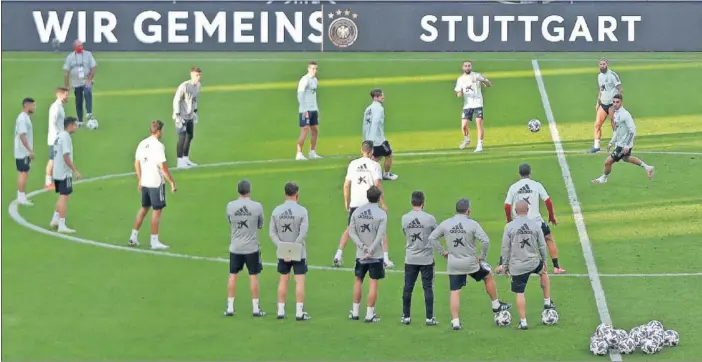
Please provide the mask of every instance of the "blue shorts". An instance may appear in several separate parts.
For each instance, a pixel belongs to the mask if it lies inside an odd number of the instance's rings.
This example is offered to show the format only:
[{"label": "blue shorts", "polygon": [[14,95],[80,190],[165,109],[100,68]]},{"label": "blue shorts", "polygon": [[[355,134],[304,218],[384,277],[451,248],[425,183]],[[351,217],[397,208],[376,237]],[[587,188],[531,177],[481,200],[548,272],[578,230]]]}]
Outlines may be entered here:
[{"label": "blue shorts", "polygon": [[305,118],[305,113],[299,113],[299,126],[301,127],[312,126],[317,126],[319,123],[319,116],[318,111],[308,111],[307,113],[309,117]]},{"label": "blue shorts", "polygon": [[473,116],[475,115],[476,119],[483,119],[483,107],[479,107],[477,108],[468,108],[463,110],[462,113],[462,119],[468,120],[471,121],[473,120]]},{"label": "blue shorts", "polygon": [[31,161],[30,157],[26,157],[22,158],[16,159],[16,168],[18,172],[22,173],[26,173],[30,171],[31,165]]}]

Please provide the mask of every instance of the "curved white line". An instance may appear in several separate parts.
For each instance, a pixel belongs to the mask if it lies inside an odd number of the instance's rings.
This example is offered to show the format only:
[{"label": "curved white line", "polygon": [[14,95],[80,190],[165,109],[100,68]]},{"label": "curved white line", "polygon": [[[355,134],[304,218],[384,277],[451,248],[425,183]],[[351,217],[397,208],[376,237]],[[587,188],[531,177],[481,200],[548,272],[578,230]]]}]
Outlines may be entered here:
[{"label": "curved white line", "polygon": [[[44,235],[55,237],[77,243],[89,245],[116,250],[184,259],[225,263],[229,262],[228,258],[197,256],[185,254],[136,248],[105,243],[97,241],[60,233],[40,227],[29,222],[20,215],[17,200],[13,200],[9,205],[8,212],[11,218],[19,225]],[[234,161],[199,165],[191,169],[255,164],[269,164],[289,162],[301,162],[288,159],[273,159],[269,160]],[[601,277],[665,277],[702,276],[702,272],[698,273],[685,273],[633,274],[600,274]],[[426,151],[424,152],[417,152],[395,153],[400,156],[437,156],[464,153],[459,151]],[[106,175],[77,181],[74,184],[87,183],[132,176],[133,172]],[[483,153],[508,154],[520,153],[525,154],[543,154],[554,153],[554,151],[509,151],[503,152],[493,151]],[[350,268],[339,268],[328,266],[311,266],[307,267],[313,270],[354,271]],[[645,153],[679,155],[702,155],[698,152],[661,152],[653,151],[647,152],[641,151],[637,153]],[[26,194],[28,199],[49,191],[44,189],[39,189]],[[560,277],[588,277],[588,274],[560,274],[551,276]],[[340,159],[356,157],[351,155],[325,157],[328,159]],[[402,270],[387,269],[387,273],[403,273]],[[276,266],[277,263],[264,262],[264,266]],[[437,271],[437,275],[445,275],[446,272]]]}]

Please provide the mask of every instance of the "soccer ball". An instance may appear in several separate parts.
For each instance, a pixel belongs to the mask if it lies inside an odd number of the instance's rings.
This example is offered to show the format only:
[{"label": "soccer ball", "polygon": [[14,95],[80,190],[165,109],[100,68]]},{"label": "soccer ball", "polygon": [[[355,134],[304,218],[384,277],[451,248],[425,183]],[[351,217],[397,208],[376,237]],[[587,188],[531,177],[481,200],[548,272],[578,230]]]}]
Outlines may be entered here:
[{"label": "soccer ball", "polygon": [[602,323],[596,327],[596,334],[599,336],[604,337],[605,332],[612,329],[612,326],[607,324]]},{"label": "soccer ball", "polygon": [[631,337],[627,337],[627,338],[621,340],[617,346],[617,348],[620,353],[625,355],[630,354],[634,352],[637,346],[637,343]]},{"label": "soccer ball", "polygon": [[609,346],[607,342],[602,338],[599,336],[593,336],[595,337],[591,339],[589,348],[591,353],[598,356],[603,356],[607,354],[609,350]]},{"label": "soccer ball", "polygon": [[663,331],[664,329],[663,325],[660,321],[656,320],[653,320],[649,322],[648,321],[647,325],[650,329]]},{"label": "soccer ball", "polygon": [[662,349],[661,348],[658,344],[658,343],[650,339],[646,339],[648,340],[645,340],[641,347],[641,350],[646,354],[651,355],[656,353],[660,351]]},{"label": "soccer ball", "polygon": [[542,323],[546,325],[554,325],[558,322],[559,318],[559,316],[558,312],[554,309],[545,309],[542,313]]},{"label": "soccer ball", "polygon": [[680,340],[680,336],[679,336],[678,332],[677,332],[673,330],[667,330],[663,332],[664,338],[664,345],[670,347],[674,347],[678,345]]},{"label": "soccer ball", "polygon": [[620,341],[625,339],[629,337],[627,331],[626,331],[622,329],[617,329],[614,331],[618,334]]},{"label": "soccer ball", "polygon": [[653,341],[661,348],[665,345],[665,340],[664,331],[662,331],[656,330],[648,339],[652,340]]},{"label": "soccer ball", "polygon": [[536,132],[540,131],[541,127],[541,122],[537,119],[530,119],[528,123],[528,129],[532,132]]},{"label": "soccer ball", "polygon": [[639,326],[632,328],[632,329],[629,334],[629,337],[633,339],[637,346],[641,346],[646,338],[647,338],[646,331],[644,330],[644,326]]},{"label": "soccer ball", "polygon": [[603,336],[604,339],[608,344],[610,348],[616,348],[620,341],[620,335],[617,331],[613,329],[608,329],[610,330],[606,330]]},{"label": "soccer ball", "polygon": [[504,310],[498,312],[494,314],[494,320],[496,325],[502,327],[511,325],[512,317],[509,311]]},{"label": "soccer ball", "polygon": [[89,119],[86,124],[86,128],[90,130],[94,130],[98,129],[99,125],[98,120],[94,119]]}]

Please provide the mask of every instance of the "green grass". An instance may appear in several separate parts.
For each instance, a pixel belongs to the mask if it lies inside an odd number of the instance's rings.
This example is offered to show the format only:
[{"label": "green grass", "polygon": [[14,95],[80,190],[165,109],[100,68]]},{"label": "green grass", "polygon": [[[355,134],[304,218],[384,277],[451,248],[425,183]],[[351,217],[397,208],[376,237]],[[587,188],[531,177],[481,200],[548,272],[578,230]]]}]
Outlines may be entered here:
[{"label": "green grass", "polygon": [[[697,307],[702,276],[621,276],[625,274],[700,273],[702,200],[700,196],[702,117],[698,100],[702,85],[702,54],[611,54],[612,67],[623,78],[626,106],[636,118],[639,134],[634,152],[658,168],[655,181],[649,182],[640,168],[617,163],[607,185],[592,185],[589,180],[600,175],[605,155],[582,154],[591,144],[595,94],[596,57],[589,54],[475,54],[475,67],[493,80],[496,86],[486,91],[486,153],[457,152],[460,102],[452,93],[461,57],[450,54],[314,54],[320,64],[321,135],[318,152],[328,159],[305,163],[292,161],[297,133],[295,87],[310,54],[123,54],[98,54],[99,70],[95,92],[95,113],[102,127],[96,132],[81,130],[74,136],[75,161],[85,179],[131,171],[134,149],[151,119],[170,120],[172,92],[194,63],[203,68],[203,90],[192,158],[199,163],[228,163],[220,166],[173,172],[180,190],[168,196],[161,237],[174,253],[208,258],[204,261],[158,256],[80,244],[23,228],[4,212],[2,234],[2,359],[7,360],[506,360],[590,360],[586,341],[600,321],[568,198],[530,62],[538,58],[577,192],[614,324],[627,329],[655,318],[682,334],[682,345],[655,356],[656,360],[692,360],[702,355],[702,341],[697,332],[702,316]],[[359,150],[361,113],[369,102],[368,90],[378,85],[386,92],[387,134],[397,154],[394,169],[401,179],[384,186],[390,209],[390,256],[399,266],[382,283],[377,310],[384,320],[375,326],[346,320],[351,301],[352,272],[345,270],[310,270],[306,306],[313,319],[308,323],[251,318],[247,280],[241,282],[237,299],[238,316],[230,320],[221,317],[225,301],[228,234],[223,208],[235,196],[238,179],[247,178],[254,184],[254,195],[268,213],[282,201],[283,182],[295,179],[301,186],[301,203],[310,210],[309,265],[328,267],[346,222],[340,189],[348,158]],[[556,327],[539,326],[541,292],[534,282],[527,291],[530,332],[496,328],[481,284],[469,283],[462,296],[463,332],[449,330],[447,276],[437,275],[436,312],[440,327],[400,326],[403,248],[399,219],[409,206],[409,193],[420,188],[428,194],[427,210],[441,220],[450,216],[455,199],[466,196],[473,200],[473,216],[494,240],[489,259],[495,263],[504,220],[502,205],[506,190],[515,180],[517,164],[525,161],[533,165],[534,177],[544,184],[553,199],[560,224],[553,229],[568,276],[552,278],[552,290],[562,319]],[[29,61],[3,60],[3,150],[10,155],[14,122],[22,97],[33,96],[39,102],[34,120],[37,159],[30,176],[30,191],[42,188],[47,114],[55,86],[62,83],[61,54],[5,53],[2,57]],[[139,200],[133,175],[77,184],[70,202],[68,220],[82,238],[116,246],[125,246]],[[56,197],[52,192],[36,195],[34,207],[19,209],[23,218],[43,228],[48,224]],[[277,272],[267,265],[261,277],[262,307],[274,314]],[[15,196],[15,165],[7,155],[2,163],[4,208]],[[169,122],[164,140],[171,165],[175,160],[174,133]],[[262,232],[263,261],[274,263],[274,247]],[[421,320],[424,305],[421,291],[414,291],[414,320]],[[528,118],[541,118],[545,129],[533,135],[525,128]],[[497,278],[501,298],[513,303],[507,278]],[[348,267],[354,251],[349,246],[345,252]],[[437,260],[437,270],[445,270],[444,260]],[[75,114],[72,99],[66,113]],[[645,359],[640,353],[624,360]],[[244,161],[278,160],[262,164]]]}]

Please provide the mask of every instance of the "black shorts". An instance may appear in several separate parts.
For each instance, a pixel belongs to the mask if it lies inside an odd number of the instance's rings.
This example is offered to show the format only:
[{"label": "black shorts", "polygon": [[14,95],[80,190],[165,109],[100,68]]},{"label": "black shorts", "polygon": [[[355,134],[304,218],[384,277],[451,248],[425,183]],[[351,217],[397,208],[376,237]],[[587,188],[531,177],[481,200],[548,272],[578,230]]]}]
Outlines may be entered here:
[{"label": "black shorts", "polygon": [[536,269],[531,272],[519,275],[513,275],[511,279],[511,288],[512,292],[517,293],[524,293],[528,281],[531,274],[539,274],[543,269],[543,263],[539,263]]},{"label": "black shorts", "polygon": [[30,157],[26,157],[24,158],[16,159],[16,168],[18,172],[22,173],[26,173],[30,171],[31,165],[31,159]]},{"label": "black shorts", "polygon": [[261,259],[261,253],[262,252],[258,251],[253,253],[247,254],[235,254],[230,252],[230,274],[238,274],[246,266],[249,275],[256,275],[260,274],[263,269],[263,265]]},{"label": "black shorts", "polygon": [[456,291],[461,289],[467,285],[467,277],[469,276],[477,282],[483,281],[491,272],[481,266],[479,270],[473,273],[467,274],[449,275],[449,285],[451,291]]},{"label": "black shorts", "polygon": [[542,222],[541,227],[541,229],[543,233],[544,237],[545,237],[551,234],[551,232],[550,228],[546,222]]},{"label": "black shorts", "polygon": [[53,160],[55,155],[54,145],[49,145],[48,148],[48,158],[49,160]]},{"label": "black shorts", "polygon": [[379,146],[374,146],[373,149],[373,154],[372,154],[374,158],[378,158],[391,156],[393,152],[390,145],[388,141],[386,140]]},{"label": "black shorts", "polygon": [[185,119],[184,118],[182,127],[178,128],[177,126],[176,130],[177,134],[181,134],[185,133],[192,134],[193,132],[194,127],[194,123],[192,119]]},{"label": "black shorts", "polygon": [[610,155],[615,163],[626,157],[631,156],[632,151],[632,147],[625,153],[623,152],[625,148],[621,147],[615,147],[615,148]]},{"label": "black shorts", "polygon": [[608,115],[609,115],[609,110],[612,106],[612,104],[606,105],[599,103],[599,107]]},{"label": "black shorts", "polygon": [[302,129],[302,127],[311,126],[317,126],[319,123],[319,115],[318,111],[307,111],[308,117],[305,117],[305,112],[299,113],[299,125]]},{"label": "black shorts", "polygon": [[385,278],[385,274],[384,265],[382,259],[379,259],[376,261],[368,263],[360,263],[360,259],[356,259],[356,265],[355,263],[354,273],[357,278],[364,280],[367,273],[371,280],[380,280]]},{"label": "black shorts", "polygon": [[294,261],[286,262],[282,259],[278,259],[278,263],[277,268],[278,272],[283,275],[288,275],[292,269],[295,275],[304,275],[307,273],[308,269],[306,262],[306,259],[302,259],[299,261]]},{"label": "black shorts", "polygon": [[160,185],[162,186],[156,187],[142,187],[141,204],[143,208],[151,208],[154,210],[160,210],[166,207],[166,199],[165,184]]},{"label": "black shorts", "polygon": [[405,264],[405,287],[412,287],[414,286],[419,275],[421,274],[422,285],[426,288],[433,288],[433,283],[435,275],[435,264],[433,263],[429,265],[425,265]]},{"label": "black shorts", "polygon": [[350,223],[352,216],[354,212],[357,208],[355,207],[351,207],[349,210],[348,218],[347,223],[347,225],[350,225]]},{"label": "black shorts", "polygon": [[73,190],[72,185],[72,177],[68,177],[62,180],[58,180],[54,179],[55,192],[61,195],[67,196],[72,194]]},{"label": "black shorts", "polygon": [[476,119],[482,119],[483,117],[483,107],[479,107],[477,108],[472,108],[464,109],[462,113],[462,119],[472,121],[474,114]]}]

